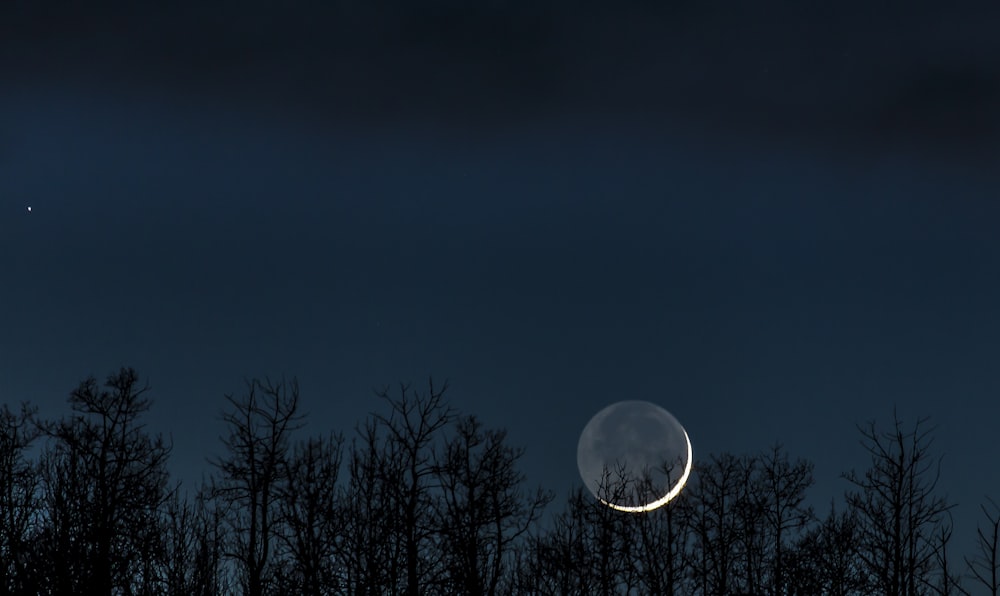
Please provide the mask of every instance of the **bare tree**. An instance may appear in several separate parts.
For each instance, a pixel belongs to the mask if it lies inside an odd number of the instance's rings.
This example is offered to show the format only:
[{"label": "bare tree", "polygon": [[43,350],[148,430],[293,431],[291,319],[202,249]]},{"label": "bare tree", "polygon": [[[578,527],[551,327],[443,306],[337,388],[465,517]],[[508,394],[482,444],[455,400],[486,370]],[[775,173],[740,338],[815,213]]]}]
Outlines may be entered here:
[{"label": "bare tree", "polygon": [[954,595],[969,596],[968,591],[961,586],[961,575],[952,572],[949,566],[948,550],[953,530],[950,514],[947,520],[939,524],[933,537],[935,566],[938,572],[938,581],[933,583],[927,582],[927,586],[932,592],[941,596],[950,596]]},{"label": "bare tree", "polygon": [[389,415],[375,414],[374,418],[386,436],[387,446],[402,473],[386,485],[402,517],[397,537],[401,543],[404,556],[405,592],[408,596],[416,596],[427,591],[428,587],[440,579],[439,552],[431,543],[438,535],[433,523],[435,507],[433,485],[437,471],[434,452],[435,442],[442,439],[440,433],[452,421],[454,414],[443,398],[449,384],[435,388],[433,380],[429,380],[427,393],[422,395],[412,391],[408,385],[400,385],[398,397],[393,398],[387,388],[377,394],[390,405]]},{"label": "bare tree", "polygon": [[42,460],[41,473],[45,511],[39,545],[43,558],[62,562],[51,570],[47,590],[64,593],[153,593],[157,590],[155,569],[161,550],[159,515],[161,506],[167,497],[166,485],[168,476],[165,465],[170,450],[161,437],[150,437],[138,418],[149,409],[151,402],[143,396],[149,388],[141,385],[134,369],[124,368],[108,377],[102,391],[94,378],[87,379],[71,394],[69,402],[76,416],[43,426],[53,442]]},{"label": "bare tree", "polygon": [[338,582],[344,587],[344,593],[354,596],[371,596],[400,593],[402,582],[399,575],[405,564],[402,544],[396,537],[402,517],[387,486],[402,476],[401,459],[389,451],[394,445],[380,437],[376,422],[370,419],[357,429],[358,435],[352,442],[348,453],[347,470],[349,475],[347,484],[340,489],[336,500],[342,524],[336,550]]},{"label": "bare tree", "polygon": [[[770,572],[767,584],[771,594],[785,594],[786,590],[784,555],[787,547],[815,516],[812,509],[804,504],[807,489],[813,484],[812,463],[802,460],[790,461],[787,454],[780,445],[774,445],[769,452],[760,459],[753,492],[763,518],[766,534],[770,541],[770,547],[763,558],[768,561]],[[754,586],[759,589],[764,586]]]},{"label": "bare tree", "polygon": [[443,498],[438,523],[443,537],[449,588],[452,592],[473,595],[496,594],[503,580],[512,569],[512,548],[538,518],[552,498],[551,494],[540,489],[532,495],[525,495],[521,489],[524,477],[515,467],[524,451],[505,445],[506,432],[498,430],[486,430],[475,416],[464,416],[455,423],[455,436],[447,442],[437,471]]},{"label": "bare tree", "polygon": [[648,470],[634,471],[623,462],[610,469],[604,468],[597,492],[597,499],[592,499],[585,511],[592,531],[588,536],[591,553],[591,575],[598,593],[605,595],[634,593],[640,583],[639,570],[633,563],[637,555],[634,537],[635,514],[618,511],[606,504],[611,503],[644,503],[649,494],[646,480],[650,475]]},{"label": "bare tree", "polygon": [[[632,561],[636,567],[641,592],[669,596],[685,592],[683,557],[689,542],[690,492],[686,490],[666,504],[649,512],[637,513],[629,517],[638,549]],[[663,462],[662,471],[669,487],[673,485],[672,479],[680,475],[680,462]],[[647,477],[646,484],[650,486],[651,480]]]},{"label": "bare tree", "polygon": [[288,462],[281,494],[280,514],[285,530],[281,535],[282,548],[287,554],[286,566],[282,570],[282,592],[306,595],[316,595],[343,590],[336,580],[333,564],[333,557],[341,522],[336,505],[337,484],[342,458],[343,437],[339,434],[326,437],[312,438],[297,444]]},{"label": "bare tree", "polygon": [[40,434],[35,421],[36,410],[23,403],[20,410],[17,414],[4,405],[0,411],[0,594],[31,593],[34,587],[30,579],[31,564],[28,557],[31,547],[31,535],[37,515],[38,504],[36,496],[37,478],[35,467],[24,455]]},{"label": "bare tree", "polygon": [[[57,444],[46,449],[39,461],[40,494],[42,514],[32,550],[33,575],[38,579],[40,593],[55,594],[79,593],[93,585],[93,522],[87,504],[95,500],[91,483],[80,457],[73,454],[63,445]],[[59,560],[59,565],[47,569],[48,561]]]},{"label": "bare tree", "polygon": [[543,594],[562,594],[568,596],[588,594],[590,552],[587,536],[589,522],[585,516],[586,508],[592,498],[589,494],[584,495],[584,489],[579,488],[572,493],[567,502],[567,508],[554,517],[548,530],[530,538],[528,552],[519,558],[517,578],[520,593]]},{"label": "bare tree", "polygon": [[208,497],[207,488],[203,488],[190,500],[181,500],[178,489],[174,491],[165,508],[163,540],[164,544],[164,557],[161,571],[163,586],[162,592],[174,596],[215,596],[231,592],[223,559],[225,541],[222,512],[214,506]]},{"label": "bare tree", "polygon": [[[631,536],[628,531],[629,514],[613,510],[581,487],[570,494],[566,509],[555,515],[548,530],[530,540],[530,550],[519,571],[519,582],[524,592],[536,594],[585,595],[596,594],[604,596],[626,593],[635,570],[629,563]],[[609,502],[618,501],[613,494],[602,492],[602,497]],[[610,484],[602,481],[602,487]]]},{"label": "bare tree", "polygon": [[692,544],[687,556],[695,591],[705,594],[727,594],[733,590],[736,582],[735,567],[737,562],[738,528],[734,512],[734,507],[744,488],[743,466],[738,457],[725,453],[719,456],[713,455],[702,465],[695,465],[695,481],[690,496],[692,500],[691,524]]},{"label": "bare tree", "polygon": [[756,456],[743,456],[735,459],[738,481],[732,486],[734,498],[727,504],[733,524],[735,555],[733,571],[730,575],[730,584],[738,589],[740,594],[759,594],[767,580],[766,576],[770,543],[765,513],[770,504],[769,484],[763,477],[761,459]]},{"label": "bare tree", "polygon": [[426,594],[441,590],[444,579],[438,511],[440,496],[436,450],[445,444],[444,431],[455,415],[444,399],[447,383],[438,389],[430,380],[427,394],[418,393],[406,384],[400,384],[398,395],[392,396],[388,388],[375,392],[388,406],[388,413],[374,413],[358,430],[348,453],[348,483],[337,493],[342,523],[337,550],[337,574],[345,593],[359,595],[390,594]]},{"label": "bare tree", "polygon": [[788,553],[786,568],[786,579],[787,593],[798,596],[811,596],[817,594],[825,594],[829,596],[862,596],[872,593],[867,569],[859,555],[858,544],[861,530],[857,514],[852,510],[838,512],[832,501],[829,513],[819,524],[808,529],[794,544]]},{"label": "bare tree", "polygon": [[272,588],[275,568],[275,544],[280,533],[280,492],[288,474],[287,460],[291,435],[301,424],[301,416],[298,412],[299,391],[297,381],[275,383],[254,379],[246,382],[248,392],[240,398],[225,395],[232,409],[222,416],[231,433],[222,441],[228,453],[210,461],[222,474],[210,491],[223,509],[225,520],[230,529],[230,539],[226,552],[227,557],[236,562],[243,590],[248,596],[262,596]]},{"label": "bare tree", "polygon": [[980,508],[986,520],[986,525],[977,527],[977,555],[971,558],[966,557],[965,562],[973,580],[987,590],[992,596],[996,596],[1000,590],[1000,507],[991,499],[987,497],[988,504],[981,504]]},{"label": "bare tree", "polygon": [[673,512],[663,517],[664,510],[625,512],[616,509],[608,504],[645,503],[652,494],[662,494],[663,487],[654,484],[649,470],[633,471],[623,462],[603,470],[595,495],[582,488],[570,494],[566,509],[558,515],[550,528],[532,541],[533,570],[542,582],[531,592],[615,595],[651,591],[659,594],[668,582],[662,575],[671,573],[652,560],[654,554],[645,550],[665,547],[665,551],[658,551],[659,556],[681,550],[677,545],[666,543],[661,531],[674,528],[664,520],[673,520]]},{"label": "bare tree", "polygon": [[871,465],[861,476],[853,471],[843,476],[859,490],[847,493],[847,504],[857,513],[861,530],[860,554],[876,582],[876,590],[888,596],[916,596],[931,577],[935,563],[934,535],[951,507],[936,491],[941,462],[931,457],[931,429],[926,428],[926,419],[918,420],[912,431],[905,431],[899,418],[894,414],[892,430],[879,431],[874,422],[859,428],[862,434],[862,443],[871,456]]}]

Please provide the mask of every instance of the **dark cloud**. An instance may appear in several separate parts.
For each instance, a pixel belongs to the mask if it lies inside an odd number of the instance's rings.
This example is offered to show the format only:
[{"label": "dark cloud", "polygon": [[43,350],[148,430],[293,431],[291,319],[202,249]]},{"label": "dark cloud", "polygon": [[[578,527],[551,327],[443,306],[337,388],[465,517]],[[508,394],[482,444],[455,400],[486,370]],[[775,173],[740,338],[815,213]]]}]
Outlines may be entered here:
[{"label": "dark cloud", "polygon": [[949,150],[963,152],[994,143],[1000,130],[1000,72],[989,72],[983,68],[977,69],[968,64],[945,67],[935,65],[914,73],[886,95],[873,113],[873,129],[904,141],[925,141]]},{"label": "dark cloud", "polygon": [[150,4],[42,2],[6,6],[6,66],[24,75],[158,88],[246,103],[260,102],[320,118],[432,117],[457,122],[569,112],[631,114],[695,122],[707,129],[811,137],[825,143],[839,136],[891,144],[912,143],[932,148],[954,145],[981,152],[997,147],[997,82],[1000,78],[1000,39],[985,24],[1000,18],[1000,4],[980,2],[955,3],[946,10],[919,3],[894,8],[862,2],[807,5],[786,0],[744,4],[629,1],[616,3],[511,0],[476,3],[442,0],[424,2],[343,0],[339,2],[297,2],[282,6],[221,1]]}]

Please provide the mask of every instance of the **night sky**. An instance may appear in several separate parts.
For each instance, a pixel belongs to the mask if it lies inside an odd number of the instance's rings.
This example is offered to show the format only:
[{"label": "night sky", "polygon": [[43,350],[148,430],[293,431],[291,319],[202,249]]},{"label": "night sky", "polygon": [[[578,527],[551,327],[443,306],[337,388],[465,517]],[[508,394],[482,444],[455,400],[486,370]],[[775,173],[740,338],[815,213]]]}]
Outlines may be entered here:
[{"label": "night sky", "polygon": [[153,387],[149,429],[173,435],[172,471],[193,487],[221,447],[223,394],[243,392],[245,377],[299,378],[309,434],[351,428],[382,405],[371,389],[403,381],[449,380],[452,405],[510,433],[530,482],[564,493],[580,484],[574,459],[578,435],[593,413],[616,400],[645,399],[667,408],[684,424],[699,455],[760,452],[776,442],[817,465],[811,498],[821,513],[849,487],[839,474],[868,465],[855,425],[873,419],[888,426],[895,407],[908,427],[921,415],[936,425],[934,453],[943,456],[942,489],[957,505],[954,549],[971,553],[982,497],[1000,498],[996,423],[1000,408],[1000,2],[624,2],[405,0],[269,3],[215,1],[145,3],[40,1],[0,3],[0,400],[31,400],[47,415],[65,415],[67,394],[82,379],[132,365]]}]

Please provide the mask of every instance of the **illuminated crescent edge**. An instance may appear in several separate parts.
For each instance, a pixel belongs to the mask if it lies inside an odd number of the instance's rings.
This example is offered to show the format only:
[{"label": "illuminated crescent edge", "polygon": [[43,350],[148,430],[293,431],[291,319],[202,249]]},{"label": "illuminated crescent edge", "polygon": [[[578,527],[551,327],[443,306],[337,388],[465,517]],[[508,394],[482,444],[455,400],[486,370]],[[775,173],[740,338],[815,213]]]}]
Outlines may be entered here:
[{"label": "illuminated crescent edge", "polygon": [[600,499],[602,503],[616,510],[626,512],[647,512],[658,508],[666,504],[678,495],[685,485],[692,469],[693,457],[693,450],[692,445],[686,430],[682,429],[684,433],[687,447],[687,460],[684,471],[676,485],[665,495],[659,499],[643,505],[633,506],[623,506]]}]

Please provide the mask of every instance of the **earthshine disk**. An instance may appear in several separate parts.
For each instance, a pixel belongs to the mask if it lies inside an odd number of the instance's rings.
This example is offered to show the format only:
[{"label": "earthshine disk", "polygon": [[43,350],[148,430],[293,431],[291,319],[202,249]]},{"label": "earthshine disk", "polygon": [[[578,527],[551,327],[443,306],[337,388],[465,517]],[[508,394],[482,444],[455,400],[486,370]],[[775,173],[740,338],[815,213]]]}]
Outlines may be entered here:
[{"label": "earthshine disk", "polygon": [[614,509],[629,512],[643,512],[652,510],[666,504],[681,492],[691,472],[693,451],[689,436],[681,424],[667,410],[649,402],[632,400],[615,403],[599,411],[585,427],[578,442],[577,462],[580,475],[590,492],[603,503]]}]

